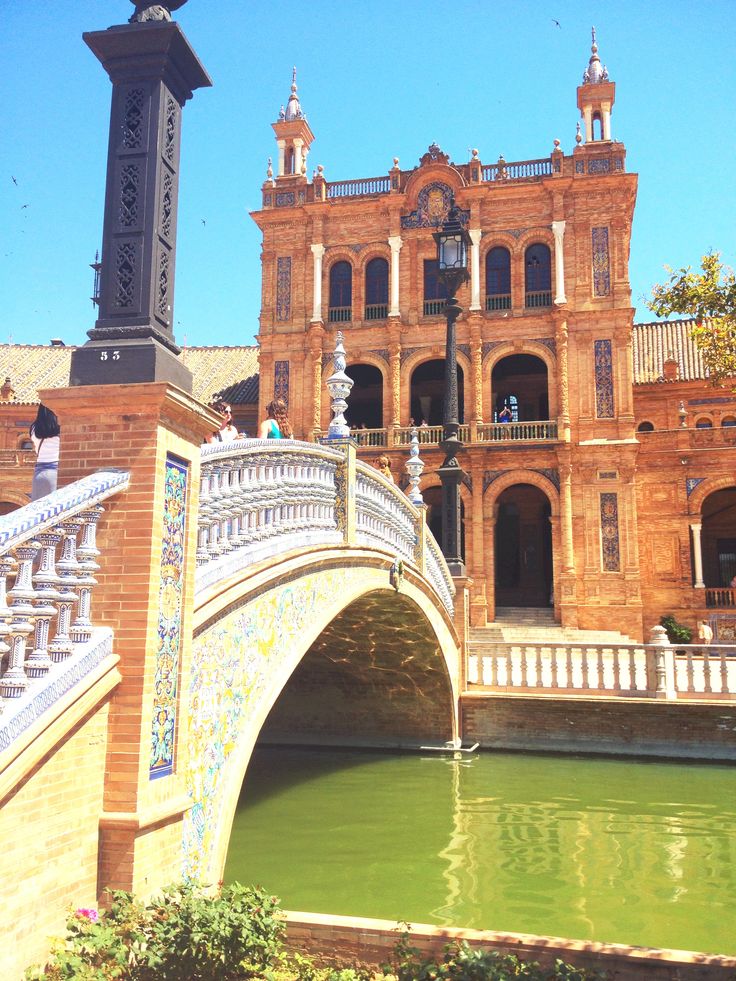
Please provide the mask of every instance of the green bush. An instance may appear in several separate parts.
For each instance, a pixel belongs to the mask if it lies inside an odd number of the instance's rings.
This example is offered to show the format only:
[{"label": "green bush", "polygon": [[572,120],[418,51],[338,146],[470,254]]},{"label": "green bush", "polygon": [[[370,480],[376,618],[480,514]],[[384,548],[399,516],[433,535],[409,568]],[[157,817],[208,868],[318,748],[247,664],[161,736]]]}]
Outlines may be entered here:
[{"label": "green bush", "polygon": [[666,631],[671,644],[688,644],[692,639],[692,630],[686,626],[678,622],[672,614],[661,617],[660,623]]},{"label": "green bush", "polygon": [[128,893],[114,892],[109,910],[98,915],[95,911],[77,911],[67,923],[67,939],[56,947],[46,968],[27,971],[27,979],[95,981],[120,978],[126,981],[222,981],[264,977],[281,953],[284,927],[278,915],[277,900],[263,891],[234,883],[212,898],[193,886],[170,886],[147,905],[137,902]]},{"label": "green bush", "polygon": [[400,981],[440,981],[447,978],[456,981],[506,981],[513,978],[524,978],[533,981],[552,981],[560,978],[566,981],[583,981],[587,979],[602,978],[601,974],[576,968],[557,959],[553,968],[543,970],[537,962],[520,960],[516,955],[471,947],[465,942],[447,944],[442,961],[421,958],[417,949],[409,946],[406,934],[396,947],[397,963],[384,966],[384,973],[393,975]]}]

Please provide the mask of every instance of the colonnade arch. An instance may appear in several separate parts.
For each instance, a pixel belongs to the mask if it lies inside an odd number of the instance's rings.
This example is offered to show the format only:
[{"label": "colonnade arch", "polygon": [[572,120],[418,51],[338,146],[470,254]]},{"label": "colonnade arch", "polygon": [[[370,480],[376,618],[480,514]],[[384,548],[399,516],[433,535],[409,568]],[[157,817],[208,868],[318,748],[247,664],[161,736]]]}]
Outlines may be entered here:
[{"label": "colonnade arch", "polygon": [[559,491],[549,478],[533,470],[519,469],[501,474],[487,485],[483,502],[485,535],[484,552],[486,581],[492,592],[494,606],[552,606],[557,593],[556,584],[560,569],[559,510]]},{"label": "colonnade arch", "polygon": [[693,583],[695,587],[728,587],[736,576],[736,482],[732,477],[706,478],[693,489],[688,502],[691,538]]},{"label": "colonnade arch", "polygon": [[[407,425],[412,417],[417,425],[424,421],[431,425],[442,425],[443,419],[445,358],[443,350],[441,356],[428,357],[426,353],[413,357],[402,369],[402,417]],[[469,375],[470,365],[464,357],[458,356],[457,360],[458,372],[458,406],[459,422],[463,423],[465,419],[466,379]]]}]

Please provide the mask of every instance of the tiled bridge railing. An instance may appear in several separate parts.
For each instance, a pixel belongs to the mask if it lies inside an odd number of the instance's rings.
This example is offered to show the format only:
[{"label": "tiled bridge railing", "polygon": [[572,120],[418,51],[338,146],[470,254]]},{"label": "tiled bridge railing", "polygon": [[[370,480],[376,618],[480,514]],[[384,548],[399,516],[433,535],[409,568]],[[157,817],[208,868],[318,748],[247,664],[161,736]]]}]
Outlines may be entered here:
[{"label": "tiled bridge railing", "polygon": [[483,649],[468,654],[468,687],[495,691],[557,693],[563,694],[678,698],[733,698],[736,694],[736,646],[719,645],[678,647],[658,644],[627,645],[560,643],[514,644],[483,644]]},{"label": "tiled bridge railing", "polygon": [[0,518],[0,752],[78,681],[112,653],[112,633],[109,628],[94,627],[91,618],[91,599],[97,569],[96,527],[104,511],[101,502],[128,487],[129,473],[122,471],[100,471]]},{"label": "tiled bridge railing", "polygon": [[202,460],[196,582],[197,592],[254,563],[295,548],[350,543],[380,548],[415,566],[430,581],[448,612],[452,615],[454,588],[448,568],[418,509],[410,503],[404,493],[369,466],[355,460],[355,494],[349,493],[351,448],[305,443],[294,440],[246,440],[228,444],[211,444],[202,448]]}]

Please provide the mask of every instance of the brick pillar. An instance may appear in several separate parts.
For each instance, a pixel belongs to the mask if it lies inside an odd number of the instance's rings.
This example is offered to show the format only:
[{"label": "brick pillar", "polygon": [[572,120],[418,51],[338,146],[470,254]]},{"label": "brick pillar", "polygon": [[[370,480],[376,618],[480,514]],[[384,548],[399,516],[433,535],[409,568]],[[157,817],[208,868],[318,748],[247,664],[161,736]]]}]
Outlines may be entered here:
[{"label": "brick pillar", "polygon": [[[113,627],[122,681],[112,697],[107,742],[103,812],[100,816],[98,892],[117,887],[145,894],[178,877],[181,869],[181,821],[188,804],[185,789],[187,714],[186,694],[191,648],[201,440],[217,426],[215,416],[182,391],[164,382],[127,385],[85,386],[44,391],[39,395],[59,416],[62,429],[60,486],[100,469],[119,468],[131,471],[130,490],[110,500],[99,527],[100,571],[92,602],[93,622]],[[184,527],[177,520],[183,484],[186,496]]]}]

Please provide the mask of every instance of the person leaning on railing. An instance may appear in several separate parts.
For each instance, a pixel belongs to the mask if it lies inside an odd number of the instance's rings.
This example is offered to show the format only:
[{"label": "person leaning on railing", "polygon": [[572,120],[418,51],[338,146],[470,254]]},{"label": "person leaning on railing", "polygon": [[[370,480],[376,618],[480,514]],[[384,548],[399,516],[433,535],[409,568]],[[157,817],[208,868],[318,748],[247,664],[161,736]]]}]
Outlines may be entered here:
[{"label": "person leaning on railing", "polygon": [[286,403],[281,398],[275,398],[266,407],[267,417],[261,424],[259,432],[259,439],[270,439],[293,438],[293,430],[288,418]]}]

